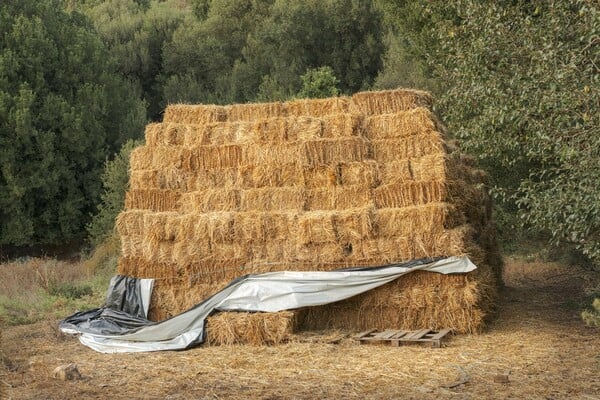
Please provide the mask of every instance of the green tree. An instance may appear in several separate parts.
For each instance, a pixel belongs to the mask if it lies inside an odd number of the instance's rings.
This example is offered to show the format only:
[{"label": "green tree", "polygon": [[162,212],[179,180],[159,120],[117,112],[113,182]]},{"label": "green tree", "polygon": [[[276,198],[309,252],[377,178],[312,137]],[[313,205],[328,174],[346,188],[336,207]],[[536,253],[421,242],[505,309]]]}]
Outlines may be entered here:
[{"label": "green tree", "polygon": [[79,238],[100,194],[99,176],[105,156],[114,152],[129,138],[140,133],[145,120],[144,104],[137,99],[134,88],[115,74],[104,47],[83,15],[76,12],[65,13],[59,0],[9,0],[0,4],[0,219],[0,244],[16,245],[61,243]]},{"label": "green tree", "polygon": [[339,95],[340,92],[337,86],[339,82],[335,76],[333,71],[330,67],[326,66],[320,68],[310,69],[303,75],[301,76],[302,84],[302,88],[298,95],[299,97],[306,98],[320,98],[333,97]]},{"label": "green tree", "polygon": [[387,6],[396,13],[396,21],[415,58],[426,65],[426,71],[441,83],[439,106],[445,119],[465,150],[478,157],[480,164],[490,173],[492,180],[491,190],[500,204],[527,226],[550,233],[554,242],[572,242],[599,264],[600,259],[600,173],[597,165],[600,154],[600,115],[596,111],[600,105],[600,41],[600,15],[597,2],[588,0],[545,2],[541,1],[515,1],[507,2],[456,0],[448,2],[435,1],[426,3],[390,2]]},{"label": "green tree", "polygon": [[125,193],[128,187],[129,179],[129,160],[131,152],[134,148],[140,145],[141,141],[130,140],[124,144],[118,154],[111,160],[106,160],[101,177],[103,191],[100,197],[101,201],[98,207],[98,211],[87,226],[87,231],[94,247],[98,246],[106,240],[106,238],[112,234],[115,222],[115,219],[124,206]]}]

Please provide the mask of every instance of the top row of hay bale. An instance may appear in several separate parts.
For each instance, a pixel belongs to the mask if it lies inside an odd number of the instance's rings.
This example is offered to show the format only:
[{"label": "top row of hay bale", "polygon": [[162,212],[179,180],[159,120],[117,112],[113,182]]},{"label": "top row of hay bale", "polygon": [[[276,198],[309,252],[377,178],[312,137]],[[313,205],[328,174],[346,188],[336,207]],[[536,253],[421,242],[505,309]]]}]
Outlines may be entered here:
[{"label": "top row of hay bale", "polygon": [[169,105],[164,114],[163,122],[175,122],[183,124],[205,124],[219,122],[254,121],[260,119],[283,117],[299,117],[303,116],[320,117],[337,114],[355,113],[369,116],[394,113],[419,107],[431,108],[433,100],[429,93],[422,91],[398,89],[393,91],[367,92],[358,93],[350,97],[339,97],[324,99],[301,99],[283,103],[279,102],[252,104],[241,104],[221,106],[217,105]]}]

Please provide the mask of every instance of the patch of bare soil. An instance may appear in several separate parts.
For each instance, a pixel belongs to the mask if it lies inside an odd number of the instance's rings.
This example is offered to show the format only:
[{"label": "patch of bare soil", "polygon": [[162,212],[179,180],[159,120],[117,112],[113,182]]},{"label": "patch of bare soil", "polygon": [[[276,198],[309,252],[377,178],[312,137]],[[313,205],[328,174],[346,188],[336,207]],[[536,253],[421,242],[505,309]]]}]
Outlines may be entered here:
[{"label": "patch of bare soil", "polygon": [[[575,268],[550,264],[509,261],[506,270],[506,289],[502,292],[497,316],[485,334],[453,336],[442,349],[417,346],[391,347],[383,345],[358,345],[351,339],[335,340],[336,333],[313,337],[299,336],[296,342],[270,347],[234,346],[204,347],[178,352],[109,355],[97,353],[78,343],[77,339],[62,335],[56,329],[56,321],[9,328],[3,332],[0,374],[0,397],[11,399],[127,399],[135,398],[188,399],[306,399],[325,398],[388,399],[392,398],[415,399],[504,399],[508,398],[557,399],[600,399],[600,330],[583,325],[574,306],[580,300],[586,274]],[[63,381],[53,378],[52,371],[58,366],[75,362],[82,376],[81,380]]]}]

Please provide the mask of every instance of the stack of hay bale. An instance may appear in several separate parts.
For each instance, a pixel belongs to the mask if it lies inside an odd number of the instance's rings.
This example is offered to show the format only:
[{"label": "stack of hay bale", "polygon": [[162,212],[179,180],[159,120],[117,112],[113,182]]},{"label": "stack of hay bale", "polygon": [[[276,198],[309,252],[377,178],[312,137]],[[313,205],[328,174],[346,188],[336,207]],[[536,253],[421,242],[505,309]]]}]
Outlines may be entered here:
[{"label": "stack of hay bale", "polygon": [[375,290],[338,303],[291,312],[271,314],[220,313],[208,319],[208,339],[217,343],[246,342],[279,342],[293,329],[437,328],[448,327],[460,332],[478,332],[491,308],[499,271],[489,199],[481,188],[486,176],[446,143],[442,127],[432,113],[430,95],[420,91],[398,90],[358,93],[351,97],[225,106],[203,105],[174,105],[167,107],[163,122],[147,125],[146,144],[132,151],[130,185],[124,209],[116,221],[123,248],[118,273],[135,277],[156,279],[149,317],[159,321],[189,308],[227,285],[229,281],[244,274],[283,270],[325,271],[352,266],[374,266],[426,257],[468,255],[479,268],[470,274],[446,276],[428,272],[414,272]]}]

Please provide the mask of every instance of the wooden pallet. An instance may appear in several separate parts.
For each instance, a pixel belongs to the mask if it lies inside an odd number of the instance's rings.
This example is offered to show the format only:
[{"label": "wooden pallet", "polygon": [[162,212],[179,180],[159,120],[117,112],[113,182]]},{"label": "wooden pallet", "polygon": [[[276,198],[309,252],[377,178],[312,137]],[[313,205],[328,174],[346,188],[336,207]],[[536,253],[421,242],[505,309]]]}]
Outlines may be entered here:
[{"label": "wooden pallet", "polygon": [[376,342],[390,342],[391,345],[396,346],[408,343],[431,343],[432,347],[441,348],[441,341],[452,331],[449,329],[444,329],[437,331],[429,329],[425,329],[413,331],[399,330],[386,330],[379,332],[375,329],[362,332],[354,337],[362,344]]}]

